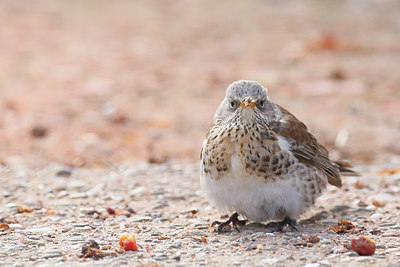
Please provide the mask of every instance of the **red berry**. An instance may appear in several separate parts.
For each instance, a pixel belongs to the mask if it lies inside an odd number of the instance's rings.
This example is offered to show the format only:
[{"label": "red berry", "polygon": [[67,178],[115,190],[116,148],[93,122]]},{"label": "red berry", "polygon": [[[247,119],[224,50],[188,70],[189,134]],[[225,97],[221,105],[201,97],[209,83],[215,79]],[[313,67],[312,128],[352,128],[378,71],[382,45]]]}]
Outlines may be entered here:
[{"label": "red berry", "polygon": [[107,210],[108,214],[113,215],[115,214],[115,210],[111,208],[107,208]]},{"label": "red berry", "polygon": [[366,256],[373,255],[376,249],[376,245],[374,241],[373,242],[370,238],[363,236],[356,236],[358,237],[354,237],[351,241],[352,249],[354,250],[360,255]]}]

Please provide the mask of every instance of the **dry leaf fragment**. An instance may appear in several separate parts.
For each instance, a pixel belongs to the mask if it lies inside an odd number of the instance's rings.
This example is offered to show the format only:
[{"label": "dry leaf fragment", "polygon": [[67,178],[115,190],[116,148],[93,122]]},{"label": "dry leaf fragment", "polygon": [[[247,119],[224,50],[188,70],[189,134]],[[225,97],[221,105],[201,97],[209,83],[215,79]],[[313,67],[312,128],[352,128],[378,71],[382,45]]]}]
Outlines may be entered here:
[{"label": "dry leaf fragment", "polygon": [[0,223],[0,230],[4,231],[5,230],[9,229],[10,227],[8,223]]},{"label": "dry leaf fragment", "polygon": [[33,208],[27,208],[22,206],[18,206],[17,211],[18,213],[22,213],[27,212],[29,213],[33,211]]},{"label": "dry leaf fragment", "polygon": [[320,238],[316,235],[310,235],[308,239],[308,242],[314,244],[314,243],[318,243],[320,240]]},{"label": "dry leaf fragment", "polygon": [[386,203],[378,201],[379,200],[372,199],[372,204],[377,207],[384,207]]},{"label": "dry leaf fragment", "polygon": [[352,222],[349,221],[345,219],[342,219],[338,221],[338,226],[332,226],[328,229],[335,231],[334,232],[338,234],[343,233],[349,232],[349,231],[354,229],[355,227]]},{"label": "dry leaf fragment", "polygon": [[206,237],[202,236],[200,238],[201,243],[202,242],[207,242],[207,241]]},{"label": "dry leaf fragment", "polygon": [[400,173],[400,167],[396,167],[396,168],[387,169],[383,169],[378,172],[379,174],[384,175],[393,175],[399,173]]},{"label": "dry leaf fragment", "polygon": [[332,226],[328,229],[331,230],[338,234],[343,233],[345,232],[343,228],[343,226]]},{"label": "dry leaf fragment", "polygon": [[89,240],[89,243],[83,245],[81,253],[82,253],[81,257],[84,258],[89,258],[100,259],[104,257],[105,257],[105,253],[100,250],[100,247],[97,242],[93,240]]},{"label": "dry leaf fragment", "polygon": [[132,234],[125,233],[120,235],[119,242],[120,248],[126,251],[135,251],[139,248],[136,244],[136,240],[134,235]]},{"label": "dry leaf fragment", "polygon": [[344,225],[342,226],[346,229],[344,230],[350,230],[354,228],[354,227],[353,223],[345,219],[342,219],[338,221],[338,225],[340,226]]},{"label": "dry leaf fragment", "polygon": [[365,187],[365,183],[362,181],[358,180],[352,185],[357,189],[361,189]]}]

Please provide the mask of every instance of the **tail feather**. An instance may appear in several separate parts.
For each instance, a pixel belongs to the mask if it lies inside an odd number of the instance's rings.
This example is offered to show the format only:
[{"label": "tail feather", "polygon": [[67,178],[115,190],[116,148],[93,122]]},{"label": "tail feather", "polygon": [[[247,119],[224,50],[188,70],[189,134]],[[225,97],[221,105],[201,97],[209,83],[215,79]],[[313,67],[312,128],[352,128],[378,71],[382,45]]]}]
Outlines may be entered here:
[{"label": "tail feather", "polygon": [[334,163],[338,165],[340,174],[346,176],[361,176],[361,175],[353,170],[352,169],[353,165],[350,163],[346,161],[334,161]]}]

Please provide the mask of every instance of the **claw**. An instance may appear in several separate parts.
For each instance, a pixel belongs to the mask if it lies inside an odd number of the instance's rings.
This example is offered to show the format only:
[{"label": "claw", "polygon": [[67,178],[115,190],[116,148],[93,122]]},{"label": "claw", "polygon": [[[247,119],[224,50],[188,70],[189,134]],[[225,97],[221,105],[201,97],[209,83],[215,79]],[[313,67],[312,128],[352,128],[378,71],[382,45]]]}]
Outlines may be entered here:
[{"label": "claw", "polygon": [[218,226],[217,230],[219,234],[223,232],[223,229],[231,223],[232,223],[234,229],[240,233],[240,231],[238,227],[238,225],[245,225],[247,220],[240,220],[238,219],[238,215],[236,212],[231,216],[230,216],[228,220],[224,222],[214,221],[211,226],[213,226],[218,225]]},{"label": "claw", "polygon": [[297,231],[296,224],[296,220],[294,220],[288,217],[284,217],[286,218],[283,221],[279,222],[272,222],[267,224],[267,227],[273,227],[272,231],[270,232],[282,232],[283,228],[287,225],[291,227],[293,229]]}]

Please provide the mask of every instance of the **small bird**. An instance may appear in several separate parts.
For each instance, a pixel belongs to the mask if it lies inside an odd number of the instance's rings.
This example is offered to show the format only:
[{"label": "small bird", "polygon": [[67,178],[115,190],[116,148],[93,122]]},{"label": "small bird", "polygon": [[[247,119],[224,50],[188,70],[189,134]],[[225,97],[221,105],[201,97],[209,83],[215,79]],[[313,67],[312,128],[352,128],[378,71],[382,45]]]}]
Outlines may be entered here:
[{"label": "small bird", "polygon": [[255,222],[273,221],[266,226],[273,226],[273,231],[281,231],[287,224],[296,230],[296,219],[310,207],[326,187],[328,183],[338,187],[342,185],[340,174],[357,174],[350,169],[351,165],[345,162],[330,160],[327,149],[322,146],[308,130],[306,126],[287,110],[276,104],[269,99],[267,89],[255,81],[241,80],[229,85],[224,99],[217,109],[213,122],[203,143],[201,154],[201,185],[209,200],[218,208],[221,213],[234,213],[226,222],[215,221],[213,225],[218,224],[218,233],[231,223],[235,229],[239,231],[238,225],[243,225],[246,220],[238,220],[239,215]]}]

